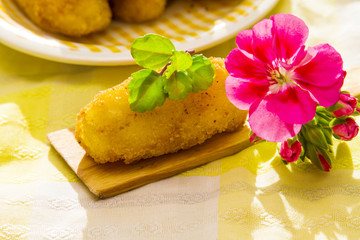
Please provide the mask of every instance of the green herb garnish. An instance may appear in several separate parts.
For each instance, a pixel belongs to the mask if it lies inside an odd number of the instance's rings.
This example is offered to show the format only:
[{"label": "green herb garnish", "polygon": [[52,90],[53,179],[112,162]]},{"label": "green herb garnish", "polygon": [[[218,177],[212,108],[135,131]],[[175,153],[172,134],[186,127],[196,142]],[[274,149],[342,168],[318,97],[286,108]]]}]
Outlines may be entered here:
[{"label": "green herb garnish", "polygon": [[[141,70],[132,74],[132,80],[127,86],[130,91],[129,101],[130,107],[133,111],[142,112],[153,110],[157,106],[161,106],[167,98],[174,100],[186,98],[190,92],[197,92],[201,90],[205,90],[212,84],[215,74],[214,67],[209,59],[199,54],[194,55],[192,51],[176,51],[174,45],[168,38],[154,34],[148,34],[135,40],[131,46],[131,56],[135,59],[136,63],[146,69]],[[160,72],[154,71],[163,68]]]}]

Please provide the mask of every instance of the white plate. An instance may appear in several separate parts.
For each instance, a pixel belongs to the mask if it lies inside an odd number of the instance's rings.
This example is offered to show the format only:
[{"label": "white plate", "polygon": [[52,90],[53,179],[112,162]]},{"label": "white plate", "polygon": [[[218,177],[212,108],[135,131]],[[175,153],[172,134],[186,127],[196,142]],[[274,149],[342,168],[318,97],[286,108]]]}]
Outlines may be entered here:
[{"label": "white plate", "polygon": [[162,16],[155,21],[142,24],[129,24],[113,21],[111,25],[106,31],[81,38],[70,38],[44,31],[31,22],[17,7],[12,0],[0,0],[0,41],[4,44],[23,52],[46,59],[68,63],[87,65],[121,65],[134,64],[129,49],[132,41],[136,38],[150,32],[159,34],[170,38],[178,50],[192,49],[199,51],[213,46],[234,36],[241,30],[250,26],[260,19],[272,9],[279,0],[175,0],[171,2]]}]

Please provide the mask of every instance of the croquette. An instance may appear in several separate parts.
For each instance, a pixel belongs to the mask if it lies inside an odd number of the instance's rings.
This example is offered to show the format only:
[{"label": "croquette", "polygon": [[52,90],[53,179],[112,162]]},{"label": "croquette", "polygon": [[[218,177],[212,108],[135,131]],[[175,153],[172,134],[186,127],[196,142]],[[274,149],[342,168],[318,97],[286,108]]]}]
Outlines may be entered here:
[{"label": "croquette", "polygon": [[166,0],[109,0],[113,13],[113,17],[118,20],[134,23],[138,23],[152,20],[157,18],[164,12],[166,4]]},{"label": "croquette", "polygon": [[207,139],[218,133],[236,130],[244,124],[247,112],[238,109],[227,99],[225,91],[225,80],[228,74],[224,66],[224,60],[220,58],[212,58],[211,60],[215,68],[215,76],[212,86],[205,91],[200,91],[196,93],[190,93],[188,97],[177,101],[166,99],[165,103],[151,111],[140,113],[131,110],[128,103],[129,91],[126,86],[131,80],[131,78],[114,87],[98,93],[93,100],[77,114],[76,139],[85,150],[96,162],[101,163],[123,161],[127,164],[138,160],[175,152],[203,143]]},{"label": "croquette", "polygon": [[91,33],[103,30],[110,24],[112,16],[111,10],[107,0],[15,0],[20,9],[36,24],[40,27],[48,31],[76,37],[87,35]]}]

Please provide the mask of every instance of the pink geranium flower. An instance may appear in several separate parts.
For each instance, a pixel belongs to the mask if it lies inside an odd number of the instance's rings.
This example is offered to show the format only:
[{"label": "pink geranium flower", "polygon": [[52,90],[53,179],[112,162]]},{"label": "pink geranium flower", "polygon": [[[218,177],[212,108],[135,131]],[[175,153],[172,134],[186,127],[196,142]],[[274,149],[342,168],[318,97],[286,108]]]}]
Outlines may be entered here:
[{"label": "pink geranium flower", "polygon": [[251,30],[244,30],[238,34],[236,40],[237,48],[231,51],[225,61],[226,67],[230,75],[226,81],[226,90],[229,100],[237,107],[244,110],[249,109],[249,123],[252,130],[257,136],[268,141],[281,142],[296,135],[300,130],[302,125],[314,118],[317,104],[328,107],[336,103],[339,99],[340,89],[343,84],[345,73],[341,56],[334,48],[327,44],[322,44],[305,49],[305,42],[308,36],[308,28],[302,20],[290,14],[277,14],[256,24]]}]

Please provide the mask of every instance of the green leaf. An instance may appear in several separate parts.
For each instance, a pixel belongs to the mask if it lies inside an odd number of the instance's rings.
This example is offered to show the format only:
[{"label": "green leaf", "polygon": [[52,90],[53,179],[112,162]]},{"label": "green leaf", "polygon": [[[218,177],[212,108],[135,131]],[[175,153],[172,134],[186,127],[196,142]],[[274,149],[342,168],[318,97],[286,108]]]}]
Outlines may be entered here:
[{"label": "green leaf", "polygon": [[202,55],[195,55],[191,58],[193,59],[193,63],[189,69],[187,71],[192,81],[193,91],[197,92],[201,90],[205,90],[210,86],[212,85],[215,74],[214,66],[212,65],[211,60],[207,58]]},{"label": "green leaf", "polygon": [[141,112],[149,111],[153,110],[156,106],[160,106],[164,103],[166,96],[163,90],[163,83],[164,77],[160,76],[159,73],[149,69],[144,69],[139,71],[132,74],[132,79],[127,87],[130,91],[130,95],[128,100],[130,104],[130,108],[134,111]]},{"label": "green leaf", "polygon": [[177,70],[182,71],[186,70],[191,66],[193,62],[192,58],[190,54],[184,51],[174,51],[173,54],[174,55],[170,57],[171,64],[167,67],[167,72],[164,74],[168,77],[166,78],[170,78],[173,73]]},{"label": "green leaf", "polygon": [[169,99],[174,100],[180,100],[178,99],[186,98],[188,95],[192,90],[191,79],[190,81],[189,77],[186,72],[182,71],[175,71],[170,77],[170,78],[165,80],[164,88],[165,92],[169,94],[168,95]]},{"label": "green leaf", "polygon": [[169,61],[172,55],[175,48],[172,42],[167,38],[159,35],[153,34],[146,34],[145,36],[135,39],[131,46],[131,54],[137,64],[145,68],[148,68],[154,70],[164,67]]}]

